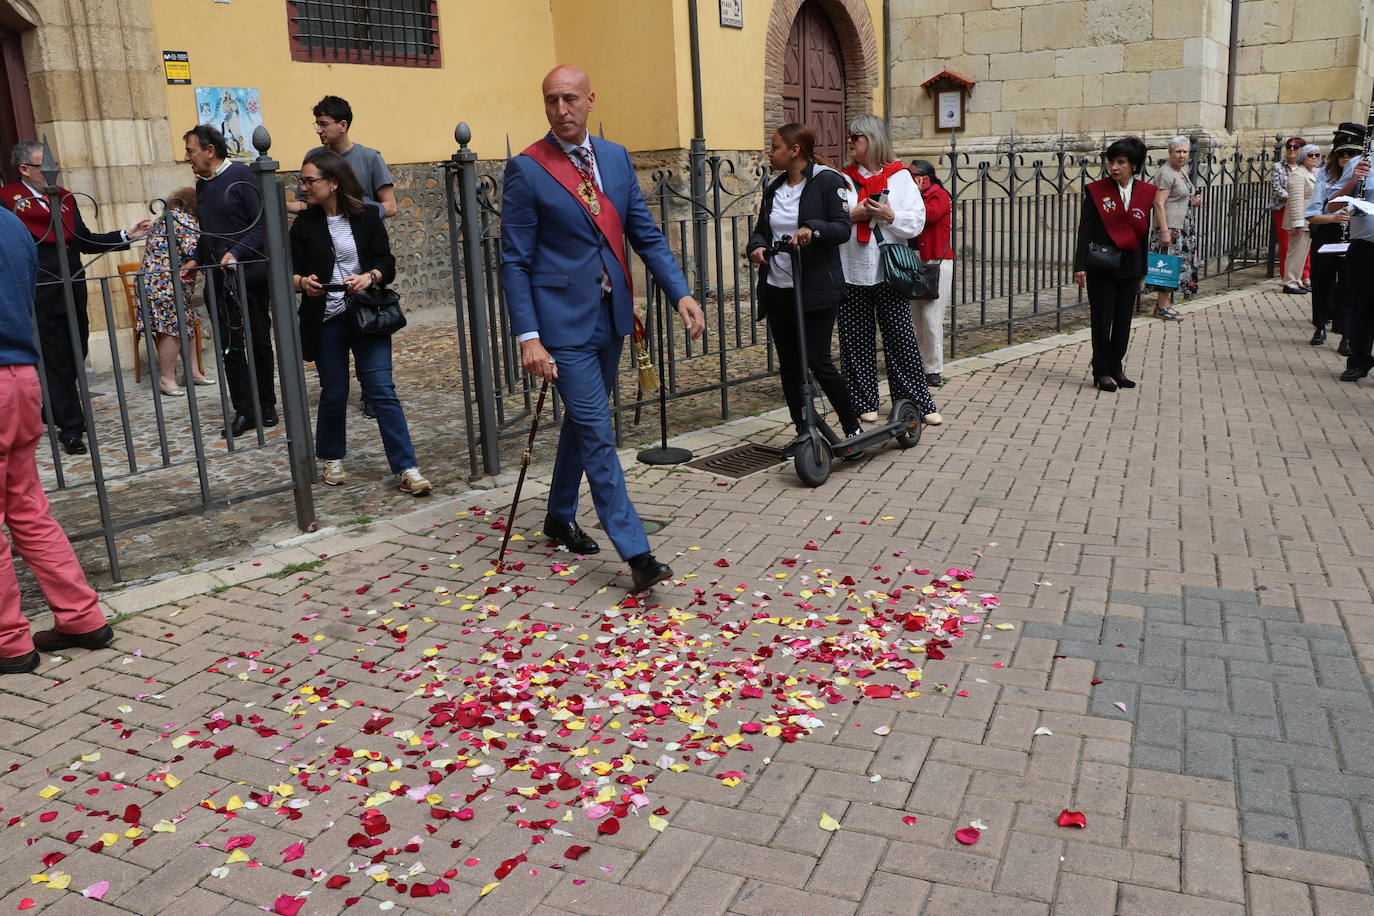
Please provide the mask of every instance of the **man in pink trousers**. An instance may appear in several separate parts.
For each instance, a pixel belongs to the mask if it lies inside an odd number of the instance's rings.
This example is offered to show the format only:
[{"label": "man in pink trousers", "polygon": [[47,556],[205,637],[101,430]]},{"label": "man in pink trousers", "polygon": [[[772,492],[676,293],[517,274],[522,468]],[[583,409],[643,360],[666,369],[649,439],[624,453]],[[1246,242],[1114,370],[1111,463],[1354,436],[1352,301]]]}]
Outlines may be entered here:
[{"label": "man in pink trousers", "polygon": [[[41,390],[36,368],[38,357],[32,313],[38,257],[32,235],[9,210],[0,208],[0,419],[0,519],[9,535],[0,530],[0,674],[30,673],[39,665],[39,651],[52,652],[76,647],[94,649],[108,646],[114,635],[103,614],[66,535],[53,516],[38,477],[35,454],[42,435]],[[53,629],[32,633],[23,613],[10,545],[15,546],[32,571],[56,617]]]}]

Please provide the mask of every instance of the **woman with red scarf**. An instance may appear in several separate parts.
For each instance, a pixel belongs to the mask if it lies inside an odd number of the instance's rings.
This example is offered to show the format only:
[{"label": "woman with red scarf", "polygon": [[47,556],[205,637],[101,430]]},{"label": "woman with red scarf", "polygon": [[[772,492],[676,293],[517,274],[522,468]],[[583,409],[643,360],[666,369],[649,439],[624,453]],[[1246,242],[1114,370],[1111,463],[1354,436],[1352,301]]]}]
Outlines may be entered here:
[{"label": "woman with red scarf", "polygon": [[1081,288],[1086,285],[1090,308],[1092,335],[1092,375],[1095,388],[1113,393],[1119,388],[1134,388],[1136,383],[1124,375],[1123,362],[1128,346],[1131,320],[1140,284],[1146,271],[1147,237],[1157,187],[1134,178],[1145,161],[1146,147],[1138,137],[1128,137],[1113,142],[1102,155],[1109,175],[1085,186],[1074,264],[1074,280]]},{"label": "woman with red scarf", "polygon": [[943,423],[930,392],[906,294],[885,282],[879,248],[881,243],[905,244],[920,233],[925,223],[925,207],[916,183],[903,163],[895,158],[885,122],[875,115],[860,115],[851,121],[849,137],[851,164],[844,170],[853,190],[849,203],[849,217],[854,226],[850,238],[839,249],[846,289],[837,314],[843,371],[861,421],[877,421],[879,405],[875,332],[881,326],[891,399],[911,401],[920,411],[927,425],[937,426]]}]

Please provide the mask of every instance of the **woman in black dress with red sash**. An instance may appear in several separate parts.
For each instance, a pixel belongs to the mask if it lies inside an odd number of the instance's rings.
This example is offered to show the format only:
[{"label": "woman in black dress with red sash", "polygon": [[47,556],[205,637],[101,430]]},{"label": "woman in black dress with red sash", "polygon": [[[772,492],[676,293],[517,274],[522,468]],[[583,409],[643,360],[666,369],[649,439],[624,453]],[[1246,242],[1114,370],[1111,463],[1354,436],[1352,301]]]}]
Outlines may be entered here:
[{"label": "woman in black dress with red sash", "polygon": [[1103,155],[1109,175],[1085,186],[1074,264],[1074,281],[1081,287],[1086,286],[1090,307],[1092,334],[1092,372],[1094,387],[1111,393],[1120,388],[1134,388],[1136,383],[1124,375],[1123,362],[1128,346],[1131,320],[1141,280],[1146,272],[1147,237],[1156,186],[1135,178],[1145,160],[1146,148],[1140,138],[1126,137],[1111,144]]}]

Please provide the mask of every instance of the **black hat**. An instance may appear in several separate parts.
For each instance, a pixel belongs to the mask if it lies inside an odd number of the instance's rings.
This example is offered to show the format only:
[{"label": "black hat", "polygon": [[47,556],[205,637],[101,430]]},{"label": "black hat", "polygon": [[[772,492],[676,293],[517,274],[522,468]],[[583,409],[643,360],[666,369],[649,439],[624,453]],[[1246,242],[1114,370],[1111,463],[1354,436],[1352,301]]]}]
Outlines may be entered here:
[{"label": "black hat", "polygon": [[1362,145],[1366,138],[1366,127],[1353,122],[1343,122],[1335,129],[1334,140],[1336,144],[1353,141]]}]

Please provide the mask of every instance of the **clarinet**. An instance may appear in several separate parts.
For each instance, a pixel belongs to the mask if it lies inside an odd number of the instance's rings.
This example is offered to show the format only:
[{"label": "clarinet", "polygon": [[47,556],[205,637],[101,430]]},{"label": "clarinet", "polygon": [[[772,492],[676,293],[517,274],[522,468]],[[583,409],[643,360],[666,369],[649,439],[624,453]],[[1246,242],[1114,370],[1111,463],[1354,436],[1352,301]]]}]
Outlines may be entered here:
[{"label": "clarinet", "polygon": [[[1371,163],[1371,154],[1374,154],[1374,104],[1371,104],[1367,120],[1366,143],[1364,148],[1362,162]],[[1366,180],[1363,178],[1358,180],[1350,196],[1360,199],[1364,197]],[[1342,224],[1342,242],[1349,243],[1350,222],[1348,221]],[[1364,214],[1357,207],[1349,207],[1351,219],[1364,218]]]}]

